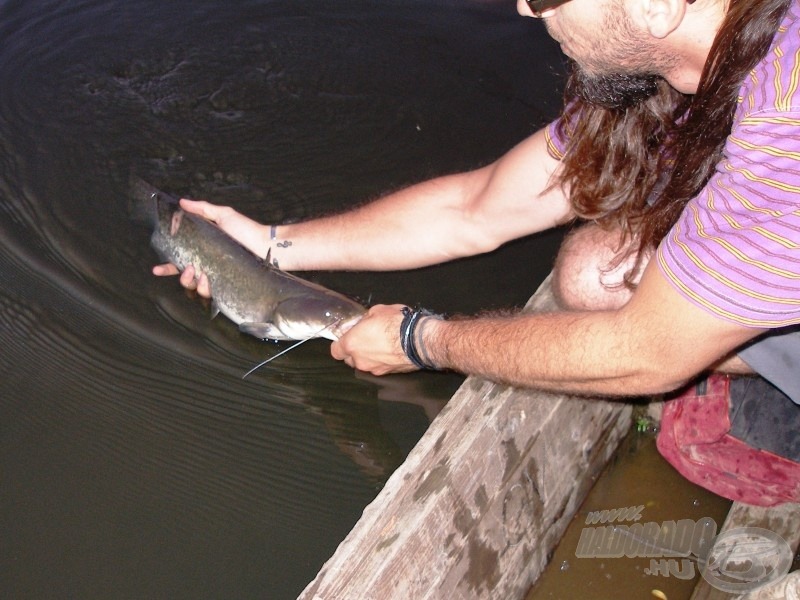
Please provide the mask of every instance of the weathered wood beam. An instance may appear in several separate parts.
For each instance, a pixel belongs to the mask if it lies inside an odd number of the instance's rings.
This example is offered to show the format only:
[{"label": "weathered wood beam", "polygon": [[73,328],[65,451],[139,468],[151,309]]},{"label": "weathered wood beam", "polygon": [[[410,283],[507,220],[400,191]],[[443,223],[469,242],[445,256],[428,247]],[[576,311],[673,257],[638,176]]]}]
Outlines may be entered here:
[{"label": "weathered wood beam", "polygon": [[[360,599],[370,600],[454,598],[522,598],[544,569],[552,552],[591,486],[630,428],[631,407],[624,403],[565,396],[509,387],[470,377],[459,389],[399,469],[392,476],[335,553],[301,595],[300,600]],[[528,310],[553,310],[554,304],[546,281],[528,305]]]}]

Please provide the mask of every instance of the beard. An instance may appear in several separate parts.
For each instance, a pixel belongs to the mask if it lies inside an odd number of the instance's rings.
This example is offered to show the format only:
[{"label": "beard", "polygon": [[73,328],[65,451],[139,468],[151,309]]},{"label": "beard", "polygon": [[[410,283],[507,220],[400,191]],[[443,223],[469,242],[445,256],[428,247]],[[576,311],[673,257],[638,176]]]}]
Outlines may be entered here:
[{"label": "beard", "polygon": [[624,110],[640,103],[658,92],[659,76],[650,74],[613,73],[600,75],[590,75],[578,65],[573,63],[573,69],[567,85],[568,93],[576,96],[591,105],[611,110]]}]

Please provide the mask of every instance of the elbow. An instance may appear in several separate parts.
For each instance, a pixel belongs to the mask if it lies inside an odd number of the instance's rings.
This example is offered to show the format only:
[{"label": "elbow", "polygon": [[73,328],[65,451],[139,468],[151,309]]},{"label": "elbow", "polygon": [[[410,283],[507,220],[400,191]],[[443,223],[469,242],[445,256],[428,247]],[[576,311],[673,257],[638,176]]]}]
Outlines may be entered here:
[{"label": "elbow", "polygon": [[641,386],[644,391],[642,395],[654,396],[668,394],[682,388],[687,385],[692,381],[693,377],[663,377],[652,378]]},{"label": "elbow", "polygon": [[496,250],[502,245],[505,240],[500,240],[487,234],[479,228],[469,229],[465,228],[458,232],[453,232],[453,235],[449,236],[449,242],[441,254],[440,259],[442,262],[480,255],[492,252]]},{"label": "elbow", "polygon": [[619,350],[616,363],[624,392],[630,395],[649,396],[668,394],[685,387],[700,376],[718,360],[719,347],[709,348],[709,344],[699,343],[691,339],[686,341],[675,336],[653,334],[646,321],[639,319],[632,322],[624,318],[629,302],[617,315],[623,316],[623,320],[614,320],[612,324],[617,332],[621,332],[623,343],[615,347]]},{"label": "elbow", "polygon": [[668,394],[684,387],[694,380],[702,373],[702,369],[671,368],[660,366],[651,366],[640,370],[631,376],[627,377],[623,385],[625,394],[636,396],[652,396]]}]

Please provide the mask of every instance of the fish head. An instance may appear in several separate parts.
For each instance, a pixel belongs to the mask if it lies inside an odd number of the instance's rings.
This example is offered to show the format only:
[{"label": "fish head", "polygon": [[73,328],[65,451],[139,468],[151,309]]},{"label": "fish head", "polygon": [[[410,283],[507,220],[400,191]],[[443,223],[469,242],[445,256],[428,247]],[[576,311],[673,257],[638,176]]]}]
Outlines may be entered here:
[{"label": "fish head", "polygon": [[305,295],[301,294],[285,300],[278,305],[272,317],[273,324],[289,339],[303,339],[319,337],[336,340],[361,319],[366,310],[360,303],[337,293],[332,292],[324,294],[317,293]]}]

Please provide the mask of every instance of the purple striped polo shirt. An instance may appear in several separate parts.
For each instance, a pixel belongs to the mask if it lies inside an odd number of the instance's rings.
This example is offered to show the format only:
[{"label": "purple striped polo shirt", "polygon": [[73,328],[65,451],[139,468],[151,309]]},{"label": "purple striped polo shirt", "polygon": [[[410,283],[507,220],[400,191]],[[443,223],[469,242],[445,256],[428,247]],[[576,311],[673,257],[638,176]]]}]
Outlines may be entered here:
[{"label": "purple striped polo shirt", "polygon": [[[678,291],[692,302],[719,317],[747,326],[762,328],[775,328],[800,323],[800,14],[796,1],[788,11],[765,58],[755,67],[742,85],[731,133],[724,147],[724,156],[706,187],[688,203],[679,219],[659,246],[657,260],[662,272]],[[550,154],[561,159],[565,146],[564,141],[558,138],[556,124],[552,123],[546,131]]]}]

